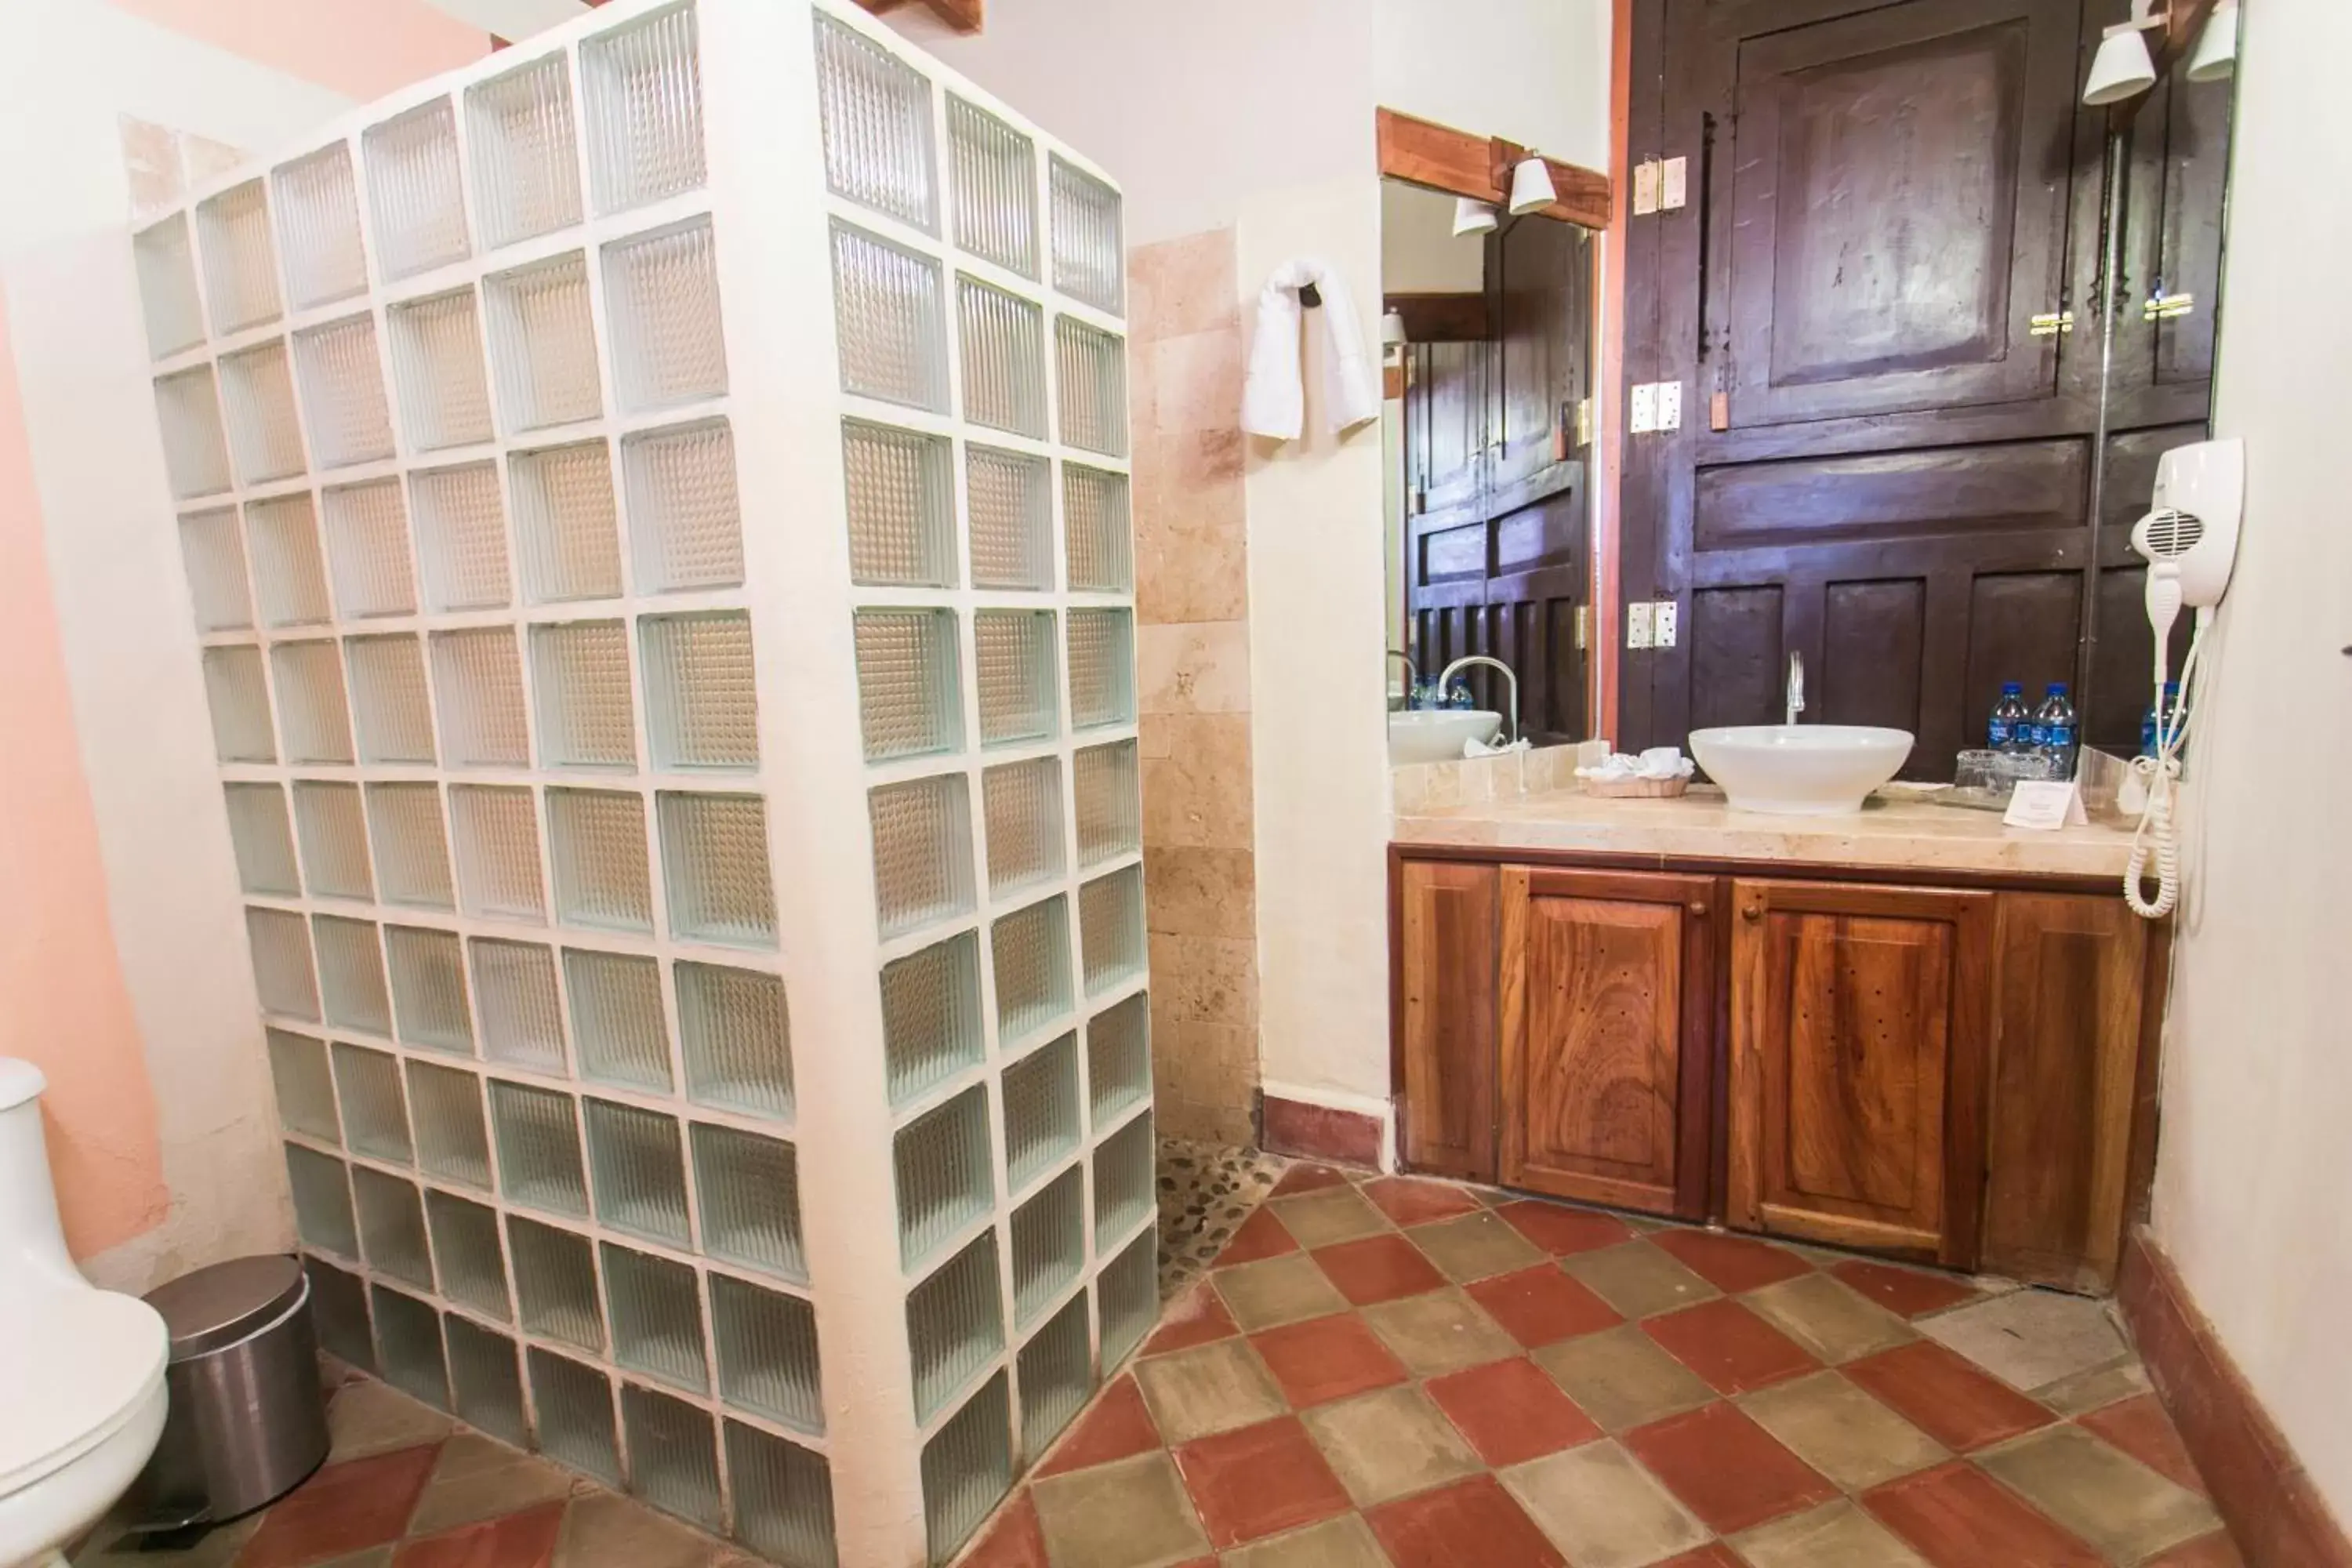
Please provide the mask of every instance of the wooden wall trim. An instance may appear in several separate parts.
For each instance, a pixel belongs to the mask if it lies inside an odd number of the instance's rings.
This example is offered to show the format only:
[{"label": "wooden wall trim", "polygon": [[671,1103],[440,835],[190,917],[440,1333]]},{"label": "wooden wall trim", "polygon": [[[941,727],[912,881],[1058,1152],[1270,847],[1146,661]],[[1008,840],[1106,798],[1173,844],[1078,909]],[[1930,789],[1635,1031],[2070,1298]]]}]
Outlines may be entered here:
[{"label": "wooden wall trim", "polygon": [[[1528,149],[1500,138],[1482,137],[1380,107],[1376,122],[1380,172],[1385,176],[1496,205],[1507,203],[1510,171],[1528,155]],[[1538,215],[1597,230],[1608,229],[1612,216],[1612,181],[1607,174],[1545,157],[1558,199]]]},{"label": "wooden wall trim", "polygon": [[2249,1568],[2352,1568],[2352,1542],[2186,1288],[2174,1267],[2147,1230],[2135,1228],[2125,1247],[2118,1300],[2153,1383]]}]

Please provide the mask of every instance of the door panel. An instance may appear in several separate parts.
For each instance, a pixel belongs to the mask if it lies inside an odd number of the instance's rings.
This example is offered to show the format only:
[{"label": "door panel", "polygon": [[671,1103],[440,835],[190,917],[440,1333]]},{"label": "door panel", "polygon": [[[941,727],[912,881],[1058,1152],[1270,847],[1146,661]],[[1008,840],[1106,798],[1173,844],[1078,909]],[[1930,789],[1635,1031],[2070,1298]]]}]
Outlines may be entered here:
[{"label": "door panel", "polygon": [[1412,1169],[1487,1182],[1496,1180],[1496,1102],[1498,868],[1491,865],[1409,860],[1402,865],[1399,880],[1398,1017],[1402,1088],[1400,1158]]}]

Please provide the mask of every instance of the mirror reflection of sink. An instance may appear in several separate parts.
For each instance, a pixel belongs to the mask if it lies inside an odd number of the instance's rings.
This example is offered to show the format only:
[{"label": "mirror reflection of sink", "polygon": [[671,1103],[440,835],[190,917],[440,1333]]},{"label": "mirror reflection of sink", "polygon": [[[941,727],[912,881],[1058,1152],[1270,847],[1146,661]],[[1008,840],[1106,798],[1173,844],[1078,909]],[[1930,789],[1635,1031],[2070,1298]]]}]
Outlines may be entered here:
[{"label": "mirror reflection of sink", "polygon": [[1502,715],[1498,712],[1472,710],[1426,710],[1391,712],[1388,715],[1389,757],[1391,765],[1461,760],[1465,741],[1474,740],[1491,744],[1501,731]]},{"label": "mirror reflection of sink", "polygon": [[1822,724],[1779,724],[1703,729],[1691,733],[1688,745],[1696,762],[1726,793],[1728,805],[1737,809],[1781,815],[1828,816],[1858,812],[1870,792],[1892,779],[1915,744],[1913,734],[1895,729]]}]

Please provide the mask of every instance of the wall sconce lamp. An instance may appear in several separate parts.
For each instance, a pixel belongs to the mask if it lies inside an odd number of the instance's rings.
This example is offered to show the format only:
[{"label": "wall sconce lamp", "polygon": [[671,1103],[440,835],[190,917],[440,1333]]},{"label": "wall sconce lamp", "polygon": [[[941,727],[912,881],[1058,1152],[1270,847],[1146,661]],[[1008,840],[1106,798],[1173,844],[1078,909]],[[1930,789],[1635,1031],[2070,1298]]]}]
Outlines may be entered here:
[{"label": "wall sconce lamp", "polygon": [[1558,197],[1544,158],[1531,152],[1515,166],[1509,198],[1509,212],[1517,216],[1538,211],[1551,205]]},{"label": "wall sconce lamp", "polygon": [[1457,196],[1452,233],[1457,237],[1477,236],[1494,231],[1498,226],[1498,217],[1495,207],[1467,196]]},{"label": "wall sconce lamp", "polygon": [[[2155,0],[2134,0],[2132,19],[2105,29],[2081,100],[2086,106],[2102,107],[2122,102],[2150,89],[2158,79],[2146,34],[2167,26],[2169,16],[2154,11]],[[2239,18],[2238,0],[2220,0],[2200,36],[2186,75],[2191,81],[2204,82],[2226,79],[2234,69]]]},{"label": "wall sconce lamp", "polygon": [[2236,58],[2240,20],[2239,0],[2221,0],[2202,31],[2187,73],[2189,81],[2202,83],[2224,79],[2232,75]]}]

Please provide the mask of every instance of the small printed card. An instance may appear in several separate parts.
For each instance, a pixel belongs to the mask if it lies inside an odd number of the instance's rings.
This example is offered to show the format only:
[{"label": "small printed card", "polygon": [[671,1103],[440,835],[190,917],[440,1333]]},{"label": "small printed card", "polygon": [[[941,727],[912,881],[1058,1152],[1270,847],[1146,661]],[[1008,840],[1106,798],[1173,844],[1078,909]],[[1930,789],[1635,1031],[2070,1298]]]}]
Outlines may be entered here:
[{"label": "small printed card", "polygon": [[2003,819],[2005,826],[2037,830],[2054,830],[2070,826],[2086,826],[2087,818],[2076,784],[2071,781],[2024,781],[2017,783]]}]

